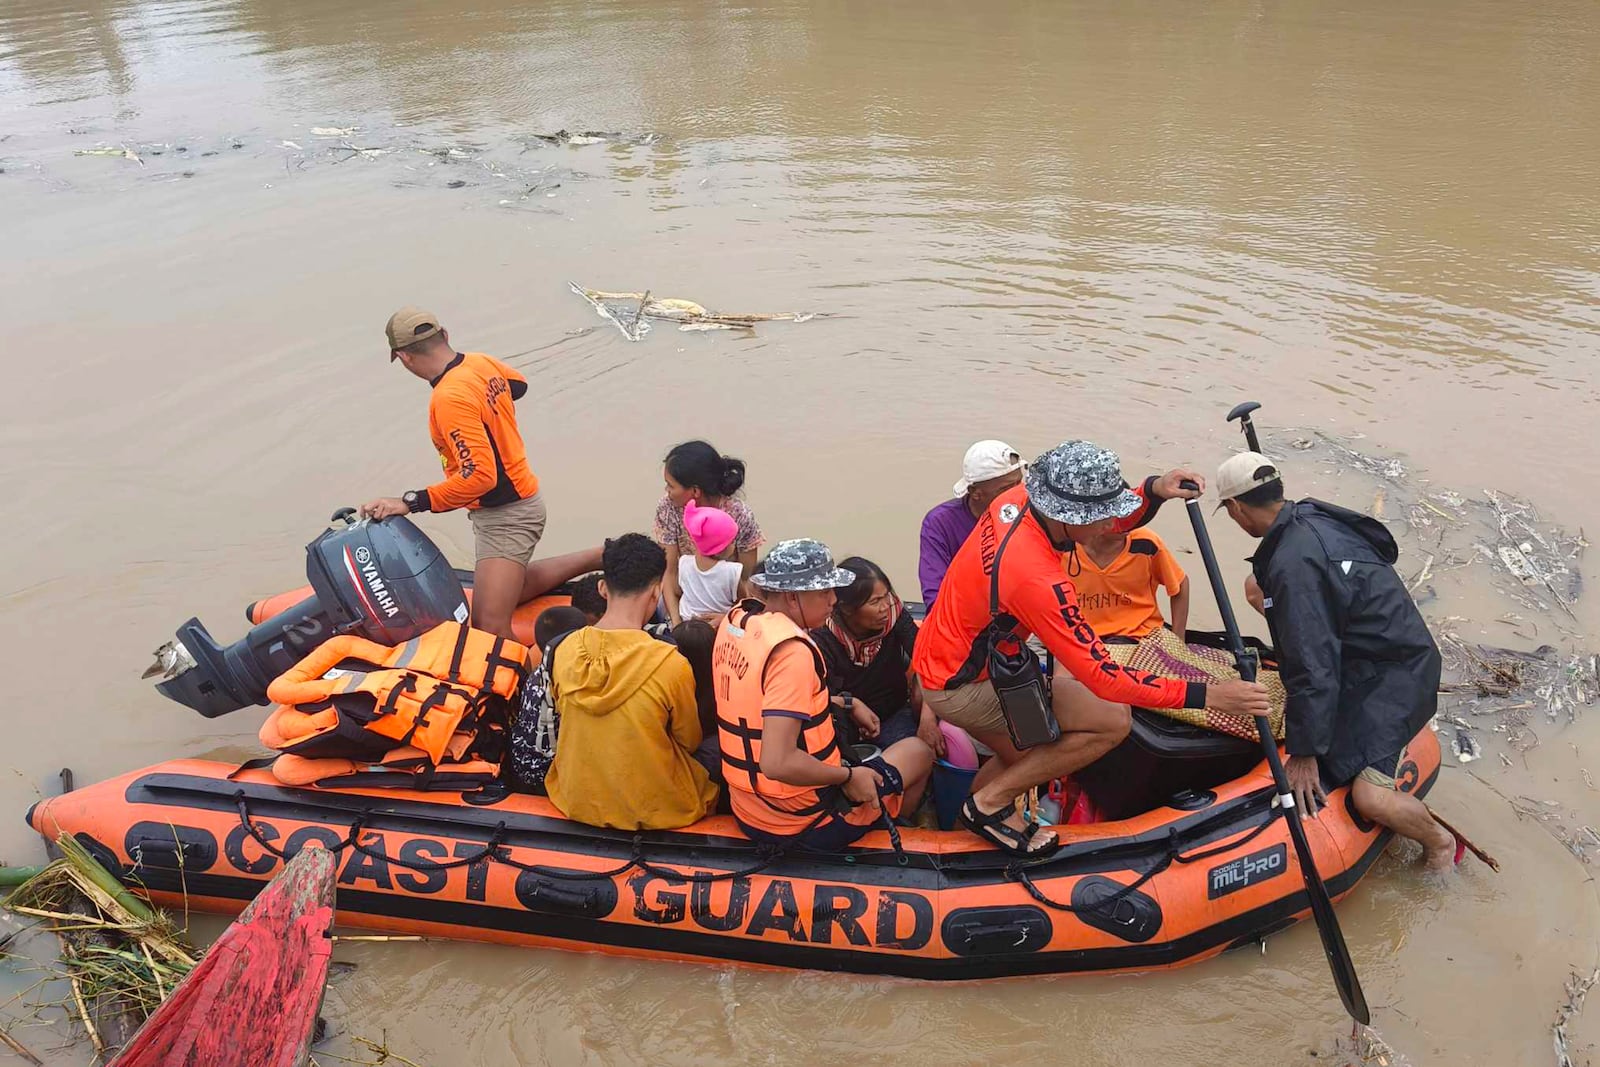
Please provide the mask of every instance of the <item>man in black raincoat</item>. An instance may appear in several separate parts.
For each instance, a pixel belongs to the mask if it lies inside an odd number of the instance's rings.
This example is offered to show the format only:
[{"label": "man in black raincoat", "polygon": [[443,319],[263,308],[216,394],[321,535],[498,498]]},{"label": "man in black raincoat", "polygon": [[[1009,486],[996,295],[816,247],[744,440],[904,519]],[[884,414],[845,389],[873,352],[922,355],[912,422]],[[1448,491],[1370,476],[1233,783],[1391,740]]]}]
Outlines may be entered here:
[{"label": "man in black raincoat", "polygon": [[1410,595],[1393,567],[1399,551],[1387,529],[1376,519],[1318,500],[1285,501],[1281,474],[1268,458],[1252,451],[1231,457],[1220,469],[1216,486],[1230,517],[1248,534],[1261,539],[1245,595],[1267,618],[1288,697],[1286,715],[1287,777],[1303,811],[1316,813],[1328,791],[1348,783],[1357,813],[1423,845],[1428,866],[1448,870],[1456,854],[1454,836],[1434,821],[1420,800],[1396,789],[1395,778],[1408,742],[1429,723],[1436,711],[1441,665],[1440,653]]}]

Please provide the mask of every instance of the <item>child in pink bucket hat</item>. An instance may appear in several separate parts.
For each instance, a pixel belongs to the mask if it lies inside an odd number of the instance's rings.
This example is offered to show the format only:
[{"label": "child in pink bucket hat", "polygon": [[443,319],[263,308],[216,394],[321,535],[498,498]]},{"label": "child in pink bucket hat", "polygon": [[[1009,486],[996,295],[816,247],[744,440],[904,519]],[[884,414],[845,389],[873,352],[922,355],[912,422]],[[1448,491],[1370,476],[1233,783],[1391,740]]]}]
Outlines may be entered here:
[{"label": "child in pink bucket hat", "polygon": [[731,557],[730,549],[738,533],[737,521],[719,508],[699,506],[692,498],[684,506],[683,523],[695,550],[693,557],[681,557],[679,561],[679,583],[682,593],[680,612],[682,618],[719,619],[738,603],[742,566]]}]

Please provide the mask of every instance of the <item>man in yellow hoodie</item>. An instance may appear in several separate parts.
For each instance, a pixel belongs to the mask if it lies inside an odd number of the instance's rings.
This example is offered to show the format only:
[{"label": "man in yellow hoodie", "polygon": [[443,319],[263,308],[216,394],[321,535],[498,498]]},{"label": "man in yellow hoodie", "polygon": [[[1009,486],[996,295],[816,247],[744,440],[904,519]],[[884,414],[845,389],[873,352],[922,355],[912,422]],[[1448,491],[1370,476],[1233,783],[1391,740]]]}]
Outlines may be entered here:
[{"label": "man in yellow hoodie", "polygon": [[665,551],[648,536],[632,533],[605,542],[600,588],[607,608],[596,624],[572,633],[557,646],[550,667],[552,699],[561,721],[554,760],[545,783],[551,801],[568,817],[592,825],[629,830],[680,828],[702,819],[716,804],[717,787],[693,755],[702,738],[692,668],[673,646],[650,637],[641,628],[654,614],[666,565]]}]

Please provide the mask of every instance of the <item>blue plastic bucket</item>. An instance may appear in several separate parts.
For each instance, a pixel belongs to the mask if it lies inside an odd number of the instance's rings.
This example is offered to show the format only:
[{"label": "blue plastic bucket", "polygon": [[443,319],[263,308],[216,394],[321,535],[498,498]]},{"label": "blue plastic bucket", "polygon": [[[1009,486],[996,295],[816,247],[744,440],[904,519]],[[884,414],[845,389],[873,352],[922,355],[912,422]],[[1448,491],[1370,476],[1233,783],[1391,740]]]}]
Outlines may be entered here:
[{"label": "blue plastic bucket", "polygon": [[956,825],[960,809],[970,793],[976,770],[958,768],[942,759],[936,759],[932,774],[932,791],[938,825],[943,830],[953,829]]}]

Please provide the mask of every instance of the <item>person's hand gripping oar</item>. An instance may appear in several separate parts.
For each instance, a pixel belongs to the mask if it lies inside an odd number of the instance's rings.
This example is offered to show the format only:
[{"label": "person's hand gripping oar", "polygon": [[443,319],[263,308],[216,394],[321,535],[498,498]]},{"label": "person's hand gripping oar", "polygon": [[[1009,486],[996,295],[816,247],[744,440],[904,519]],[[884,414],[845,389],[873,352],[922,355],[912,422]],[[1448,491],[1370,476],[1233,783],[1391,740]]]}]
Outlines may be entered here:
[{"label": "person's hand gripping oar", "polygon": [[[1370,1012],[1327,889],[1316,866],[1284,767],[1266,715],[1255,715],[1254,720],[1264,754],[1271,770],[1281,812],[1288,825],[1313,915],[1321,937],[1323,949],[1344,1007],[1352,1018],[1361,1025],[1370,1025]],[[1255,657],[1245,649],[1198,500],[1189,499],[1186,507],[1241,679],[1255,681],[1257,665]],[[1184,488],[1199,488],[1193,482],[1186,482]]]}]

